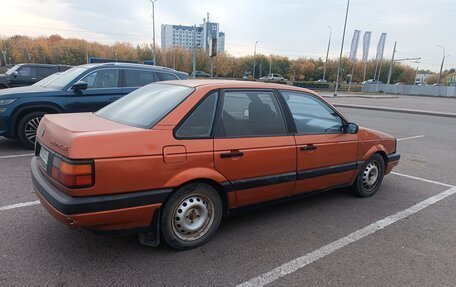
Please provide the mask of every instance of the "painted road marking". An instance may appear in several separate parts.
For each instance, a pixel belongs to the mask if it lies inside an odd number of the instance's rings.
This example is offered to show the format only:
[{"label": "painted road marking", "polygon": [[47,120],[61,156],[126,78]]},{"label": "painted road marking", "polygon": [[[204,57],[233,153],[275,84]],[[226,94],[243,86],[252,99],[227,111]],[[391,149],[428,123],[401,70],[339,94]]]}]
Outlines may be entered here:
[{"label": "painted road marking", "polygon": [[[367,236],[372,234],[396,222],[420,211],[425,208],[434,204],[452,195],[456,194],[456,187],[429,180],[411,176],[406,176],[411,178],[437,184],[441,185],[450,186],[451,188],[420,202],[411,207],[384,218],[373,223],[346,236],[328,244],[312,252],[292,260],[270,271],[237,285],[238,287],[259,286],[264,286],[294,272],[352,243],[360,240]],[[405,176],[406,175],[398,174],[397,175]]]},{"label": "painted road marking", "polygon": [[417,135],[419,136],[414,136],[398,139],[396,140],[398,141],[408,140],[412,139],[421,138],[425,136],[426,135]]},{"label": "painted road marking", "polygon": [[427,179],[426,179],[419,177],[408,175],[395,172],[391,172],[391,174],[397,175],[399,176],[406,177],[412,179],[419,180],[421,181],[430,183],[440,185],[447,187],[453,187],[455,186],[444,183],[439,182]]},{"label": "painted road marking", "polygon": [[22,154],[12,155],[4,156],[0,156],[0,159],[14,158],[19,157],[33,156],[34,154],[35,153],[30,153],[28,154]]},{"label": "painted road marking", "polygon": [[37,201],[33,201],[27,202],[19,203],[11,205],[4,206],[0,207],[0,211],[10,210],[13,209],[29,206],[36,205],[40,203],[39,200],[35,200]]}]

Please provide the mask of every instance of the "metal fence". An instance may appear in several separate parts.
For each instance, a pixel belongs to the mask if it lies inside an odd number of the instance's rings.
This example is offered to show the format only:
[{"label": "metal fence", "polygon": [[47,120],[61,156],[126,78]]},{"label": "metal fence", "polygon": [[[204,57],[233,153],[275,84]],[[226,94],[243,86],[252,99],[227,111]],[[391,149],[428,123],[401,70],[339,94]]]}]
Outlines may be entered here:
[{"label": "metal fence", "polygon": [[402,85],[372,84],[364,84],[362,88],[363,92],[371,93],[375,93],[379,92],[384,93],[393,94],[414,95],[431,96],[456,97],[456,87],[452,86],[430,86],[408,85]]}]

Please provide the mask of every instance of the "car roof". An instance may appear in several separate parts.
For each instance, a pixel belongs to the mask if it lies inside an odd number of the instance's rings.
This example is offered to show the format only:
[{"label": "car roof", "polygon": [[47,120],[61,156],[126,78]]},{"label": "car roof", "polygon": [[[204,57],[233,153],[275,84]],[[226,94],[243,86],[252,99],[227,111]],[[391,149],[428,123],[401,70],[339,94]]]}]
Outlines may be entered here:
[{"label": "car roof", "polygon": [[108,67],[112,66],[113,67],[134,68],[140,68],[153,70],[158,71],[165,71],[179,73],[186,73],[184,72],[178,71],[171,68],[159,66],[144,64],[135,63],[115,62],[109,62],[107,63],[93,63],[81,65],[81,67],[89,68],[98,67]]},{"label": "car roof", "polygon": [[249,89],[267,89],[292,90],[310,93],[313,94],[318,95],[317,93],[311,90],[299,87],[282,84],[272,83],[259,82],[239,80],[230,80],[208,79],[192,79],[190,80],[177,80],[161,82],[156,82],[158,83],[179,85],[194,88],[203,86],[212,88],[217,89],[217,88],[222,89],[240,89],[244,88]]}]

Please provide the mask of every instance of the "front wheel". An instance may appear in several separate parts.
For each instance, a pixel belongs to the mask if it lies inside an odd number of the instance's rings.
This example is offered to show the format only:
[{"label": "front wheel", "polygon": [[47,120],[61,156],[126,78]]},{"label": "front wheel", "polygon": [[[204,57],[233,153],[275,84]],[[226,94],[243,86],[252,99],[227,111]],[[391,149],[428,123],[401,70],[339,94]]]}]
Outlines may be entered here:
[{"label": "front wheel", "polygon": [[173,194],[165,205],[161,219],[161,229],[163,237],[170,246],[176,249],[182,250],[194,248],[204,244],[213,237],[217,230],[221,220],[223,211],[223,207],[221,199],[217,191],[209,185],[198,183],[187,185],[179,189]]},{"label": "front wheel", "polygon": [[374,195],[378,190],[382,182],[385,170],[385,162],[382,156],[378,154],[374,154],[372,157],[367,160],[360,171],[358,176],[353,186],[355,194],[361,197],[368,197]]},{"label": "front wheel", "polygon": [[17,131],[19,139],[24,146],[30,149],[34,148],[36,137],[38,127],[41,120],[46,113],[39,111],[29,113],[22,117],[22,118],[19,122]]}]

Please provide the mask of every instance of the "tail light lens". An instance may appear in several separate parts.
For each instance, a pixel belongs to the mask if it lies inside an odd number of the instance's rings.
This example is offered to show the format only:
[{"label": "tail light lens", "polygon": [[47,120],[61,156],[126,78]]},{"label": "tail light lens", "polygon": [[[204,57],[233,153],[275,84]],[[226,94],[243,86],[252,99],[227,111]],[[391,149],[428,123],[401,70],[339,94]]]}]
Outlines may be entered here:
[{"label": "tail light lens", "polygon": [[93,161],[76,161],[65,159],[55,154],[53,157],[51,166],[50,171],[51,177],[61,184],[69,188],[80,188],[89,187],[93,186],[94,182],[94,174]]}]

